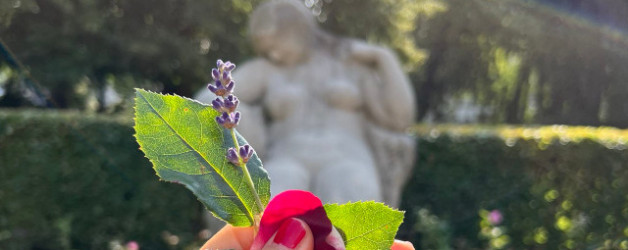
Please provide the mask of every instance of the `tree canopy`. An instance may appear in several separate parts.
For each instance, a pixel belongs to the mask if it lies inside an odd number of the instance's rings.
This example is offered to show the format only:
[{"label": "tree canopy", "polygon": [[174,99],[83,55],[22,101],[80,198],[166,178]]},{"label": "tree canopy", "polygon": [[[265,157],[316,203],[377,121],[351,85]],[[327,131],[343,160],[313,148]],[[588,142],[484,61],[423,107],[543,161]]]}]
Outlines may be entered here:
[{"label": "tree canopy", "polygon": [[628,22],[620,17],[628,15],[628,7],[624,1],[578,1],[582,4],[575,4],[571,1],[489,1],[475,0],[469,1],[447,0],[447,11],[428,20],[419,21],[417,34],[420,47],[428,48],[430,55],[426,65],[414,75],[422,114],[442,104],[444,98],[458,95],[471,95],[475,101],[492,109],[492,114],[488,114],[485,121],[515,123],[558,123],[596,125],[628,126],[628,115],[625,101],[628,88],[625,66],[628,61],[627,41],[625,33],[628,29]]},{"label": "tree canopy", "polygon": [[81,106],[70,101],[76,97],[75,88],[82,83],[90,88],[103,89],[106,84],[113,84],[117,87],[130,89],[131,85],[146,84],[155,86],[166,92],[177,92],[188,95],[202,86],[208,75],[214,56],[240,60],[250,54],[244,34],[246,18],[253,7],[252,1],[209,1],[175,0],[140,1],[68,0],[49,1],[45,0],[17,0],[11,9],[0,16],[5,17],[0,30],[0,35],[29,70],[51,93],[59,108]]},{"label": "tree canopy", "polygon": [[[595,125],[628,126],[628,71],[628,18],[628,3],[621,0],[594,1],[568,0],[303,0],[324,27],[335,34],[363,39],[392,47],[397,51],[411,77],[416,90],[420,118],[430,117],[436,121],[452,121],[451,114],[460,100],[466,100],[479,108],[476,121],[492,123],[557,123]],[[85,89],[100,90],[112,85],[122,93],[130,92],[130,86],[140,86],[189,96],[204,85],[215,58],[226,58],[238,62],[253,56],[246,34],[247,16],[261,0],[204,1],[183,0],[128,1],[114,0],[10,0],[0,4],[0,36],[37,81],[50,92],[53,100],[62,108],[83,108]]]}]

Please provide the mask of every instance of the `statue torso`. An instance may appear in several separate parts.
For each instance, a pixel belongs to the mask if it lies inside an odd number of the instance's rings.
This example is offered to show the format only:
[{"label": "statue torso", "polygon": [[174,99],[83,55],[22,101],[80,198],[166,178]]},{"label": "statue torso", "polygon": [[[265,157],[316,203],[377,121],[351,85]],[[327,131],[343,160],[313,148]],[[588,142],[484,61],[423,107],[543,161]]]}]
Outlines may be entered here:
[{"label": "statue torso", "polygon": [[[277,151],[291,150],[295,147],[304,147],[329,149],[335,147],[345,147],[341,151],[356,151],[350,153],[367,153],[364,129],[364,116],[362,108],[364,100],[360,84],[365,84],[364,68],[339,61],[332,57],[320,53],[312,56],[307,62],[291,67],[276,67],[268,73],[266,94],[263,100],[265,110],[271,119],[269,123],[270,153]],[[356,147],[353,149],[346,149],[346,146]]]}]

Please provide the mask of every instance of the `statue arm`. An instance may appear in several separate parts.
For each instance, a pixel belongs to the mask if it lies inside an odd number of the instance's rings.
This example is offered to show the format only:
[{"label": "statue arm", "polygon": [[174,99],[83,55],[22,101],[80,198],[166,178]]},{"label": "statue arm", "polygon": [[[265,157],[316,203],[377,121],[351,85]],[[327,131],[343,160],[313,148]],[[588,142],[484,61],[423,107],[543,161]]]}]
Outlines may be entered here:
[{"label": "statue arm", "polygon": [[353,41],[350,54],[352,58],[374,69],[379,81],[365,80],[373,84],[367,84],[363,86],[367,101],[367,108],[371,117],[375,120],[376,123],[382,126],[395,131],[403,131],[414,123],[416,103],[409,79],[403,71],[400,63],[393,51],[387,48],[368,44],[361,41]]},{"label": "statue arm", "polygon": [[236,83],[236,87],[234,92],[240,101],[249,105],[261,105],[268,83],[266,80],[271,67],[269,63],[263,59],[259,58],[245,63],[240,66],[233,71],[233,78]]},{"label": "statue arm", "polygon": [[386,48],[367,44],[361,41],[356,41],[352,44],[349,56],[360,65],[365,65],[371,70],[363,70],[361,85],[366,102],[366,111],[371,123],[367,123],[367,137],[379,170],[382,186],[382,192],[385,202],[393,206],[398,206],[402,189],[412,169],[416,148],[415,139],[405,133],[406,129],[414,123],[415,117],[415,102],[414,93],[411,88],[409,80],[403,71],[400,63],[392,51]]}]

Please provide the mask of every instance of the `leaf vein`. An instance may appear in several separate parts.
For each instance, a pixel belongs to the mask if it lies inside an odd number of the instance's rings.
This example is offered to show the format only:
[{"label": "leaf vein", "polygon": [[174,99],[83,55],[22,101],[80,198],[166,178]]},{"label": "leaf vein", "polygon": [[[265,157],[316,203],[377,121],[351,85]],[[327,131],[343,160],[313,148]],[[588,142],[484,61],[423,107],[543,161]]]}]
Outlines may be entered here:
[{"label": "leaf vein", "polygon": [[[223,174],[222,171],[212,166],[212,164],[207,160],[203,154],[202,154],[191,145],[179,134],[177,132],[159,112],[148,100],[144,95],[140,93],[139,95],[148,105],[153,111],[167,126],[184,144],[198,155],[204,160],[206,164],[213,168],[216,172],[224,181],[229,187],[233,189],[236,196],[241,201],[245,201],[239,194],[230,182],[226,178]],[[254,217],[253,214],[252,209],[248,208],[243,202],[241,202],[243,206],[246,210],[248,214],[247,216],[252,222]]]},{"label": "leaf vein", "polygon": [[159,154],[159,156],[174,156],[186,154],[186,153],[193,152],[193,150],[191,150],[187,151],[178,153],[164,154]]},{"label": "leaf vein", "polygon": [[347,242],[351,241],[357,238],[360,238],[377,230],[379,230],[384,227],[390,224],[397,219],[392,219],[381,225],[380,226],[373,228],[353,237],[349,239],[347,239]]}]

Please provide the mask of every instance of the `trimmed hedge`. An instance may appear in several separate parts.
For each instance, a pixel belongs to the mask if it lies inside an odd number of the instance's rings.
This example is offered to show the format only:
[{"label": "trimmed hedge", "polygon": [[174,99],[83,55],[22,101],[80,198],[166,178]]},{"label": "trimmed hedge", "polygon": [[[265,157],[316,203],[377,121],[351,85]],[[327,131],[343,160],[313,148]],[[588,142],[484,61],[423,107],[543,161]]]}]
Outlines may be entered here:
[{"label": "trimmed hedge", "polygon": [[[418,161],[411,180],[405,188],[402,208],[407,211],[407,219],[403,226],[404,235],[419,244],[438,241],[433,237],[448,237],[451,246],[463,249],[489,247],[489,241],[482,236],[483,231],[495,228],[482,221],[480,214],[481,210],[499,210],[505,219],[497,232],[486,232],[494,236],[507,235],[506,240],[513,249],[628,249],[628,151],[625,146],[628,141],[628,130],[605,128],[550,126],[534,128],[508,127],[487,127],[442,125],[438,126],[420,126],[414,129],[419,138]],[[421,231],[416,225],[426,226],[417,212],[422,208],[432,212],[448,230],[439,236]]]},{"label": "trimmed hedge", "polygon": [[[405,190],[402,208],[408,212],[399,237],[412,240],[419,248],[489,248],[492,242],[490,235],[507,239],[507,246],[514,249],[605,248],[614,249],[628,246],[628,185],[628,151],[625,144],[628,140],[628,131],[616,129],[554,126],[537,128],[456,126],[420,126],[415,129],[419,144],[417,166]],[[0,110],[0,249],[106,249],[114,242],[138,241],[142,249],[157,249],[195,247],[204,240],[197,235],[202,229],[202,207],[192,194],[179,185],[159,182],[132,137],[132,119],[70,112]],[[505,219],[500,225],[487,225],[483,210],[500,210]],[[180,242],[172,246],[174,234]]]},{"label": "trimmed hedge", "polygon": [[201,229],[201,205],[190,192],[181,186],[158,181],[148,161],[139,150],[132,135],[132,120],[88,115],[73,112],[61,113],[50,111],[0,111],[0,212],[0,249],[108,249],[114,240],[123,243],[132,240],[138,241],[142,249],[163,249],[169,247],[163,236],[176,235],[179,239],[179,247],[197,242],[196,235]]}]

